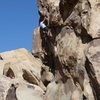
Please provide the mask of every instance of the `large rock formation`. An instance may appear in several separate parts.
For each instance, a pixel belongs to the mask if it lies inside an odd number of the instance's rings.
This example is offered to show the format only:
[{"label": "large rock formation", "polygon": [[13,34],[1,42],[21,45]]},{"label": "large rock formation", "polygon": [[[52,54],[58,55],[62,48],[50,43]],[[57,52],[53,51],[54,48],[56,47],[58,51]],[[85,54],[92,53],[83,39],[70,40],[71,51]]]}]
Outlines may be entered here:
[{"label": "large rock formation", "polygon": [[33,42],[32,46],[33,46],[32,54],[25,49],[19,49],[2,53],[0,55],[0,100],[100,100],[100,67],[99,69],[100,63],[100,45],[99,47],[100,39],[100,26],[99,28],[100,23],[99,19],[100,15],[100,0],[38,0],[38,5],[40,17],[40,22],[43,20],[45,16],[47,17],[45,23],[49,30],[45,32],[40,28],[35,29],[34,34]]},{"label": "large rock formation", "polygon": [[32,99],[39,100],[43,100],[45,99],[44,94],[44,92],[46,89],[41,80],[41,69],[45,67],[40,60],[34,58],[27,50],[23,49],[17,49],[19,50],[10,51],[2,53],[1,54],[1,55],[3,59],[1,60],[0,61],[0,100],[34,100]]},{"label": "large rock formation", "polygon": [[[40,23],[44,18],[46,15],[47,19],[45,23],[46,24],[48,28],[48,32],[44,34],[41,28],[39,37],[40,36],[39,40],[42,40],[37,48],[32,47],[34,52],[34,49],[42,50],[41,55],[37,56],[43,61],[43,63],[50,67],[51,71],[55,77],[54,76],[54,80],[47,85],[47,90],[45,95],[47,96],[47,100],[85,100],[83,99],[92,100],[100,100],[100,73],[99,62],[100,64],[99,54],[100,50],[99,45],[100,39],[99,41],[100,22],[99,18],[100,14],[100,1],[98,0],[38,0],[38,4],[40,17]],[[33,40],[33,44],[37,42]],[[36,30],[35,33],[37,33]]]}]

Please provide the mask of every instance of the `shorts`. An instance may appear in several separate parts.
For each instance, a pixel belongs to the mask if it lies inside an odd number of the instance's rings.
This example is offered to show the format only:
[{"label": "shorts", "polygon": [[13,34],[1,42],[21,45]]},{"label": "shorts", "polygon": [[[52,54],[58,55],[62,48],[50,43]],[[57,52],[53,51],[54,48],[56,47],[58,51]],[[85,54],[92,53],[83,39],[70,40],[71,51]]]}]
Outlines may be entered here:
[{"label": "shorts", "polygon": [[43,31],[48,31],[48,28],[46,26],[44,29],[43,27]]}]

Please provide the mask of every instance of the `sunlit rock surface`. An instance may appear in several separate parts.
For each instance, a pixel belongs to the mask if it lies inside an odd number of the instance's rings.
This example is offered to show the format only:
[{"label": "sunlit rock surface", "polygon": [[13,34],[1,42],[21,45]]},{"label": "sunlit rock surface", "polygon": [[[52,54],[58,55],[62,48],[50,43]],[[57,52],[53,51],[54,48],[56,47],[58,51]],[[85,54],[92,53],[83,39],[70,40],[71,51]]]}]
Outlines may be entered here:
[{"label": "sunlit rock surface", "polygon": [[33,100],[35,97],[35,100],[44,100],[44,98],[45,98],[43,94],[44,94],[45,87],[42,82],[41,79],[41,73],[42,63],[41,61],[36,59],[25,49],[19,49],[10,51],[2,53],[1,54],[3,60],[0,60],[0,91],[0,100]]},{"label": "sunlit rock surface", "polygon": [[0,62],[0,100],[100,100],[100,34],[100,19],[99,21],[100,13],[100,0],[38,0],[38,9],[40,16],[39,22],[41,22],[46,15],[46,21],[44,22],[48,28],[48,31],[45,32],[39,27],[34,30],[32,48],[32,53],[30,53],[25,49],[19,49],[6,52],[0,54],[1,55]]},{"label": "sunlit rock surface", "polygon": [[[48,28],[48,32],[45,33],[45,36],[41,28],[40,30],[40,34],[42,41],[40,44],[42,45],[42,53],[39,57],[45,65],[49,66],[54,76],[54,79],[47,85],[47,89],[46,94],[47,98],[51,100],[85,100],[83,99],[92,100],[99,100],[100,98],[100,80],[99,55],[99,38],[100,22],[99,18],[100,12],[99,5],[100,1],[98,0],[44,0],[38,0],[38,4],[40,17],[40,22],[44,19],[45,15],[47,19],[44,23],[46,24]],[[36,48],[33,48],[33,52],[34,50]]]}]

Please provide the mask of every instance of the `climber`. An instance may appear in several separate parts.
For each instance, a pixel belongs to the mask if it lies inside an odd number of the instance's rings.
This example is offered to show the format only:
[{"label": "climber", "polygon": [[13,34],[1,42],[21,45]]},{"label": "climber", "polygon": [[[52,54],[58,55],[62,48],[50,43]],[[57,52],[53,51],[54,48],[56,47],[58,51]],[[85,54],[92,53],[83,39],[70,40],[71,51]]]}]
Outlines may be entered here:
[{"label": "climber", "polygon": [[0,60],[3,60],[2,56],[0,54]]},{"label": "climber", "polygon": [[44,17],[43,21],[40,22],[40,27],[44,33],[48,31],[48,29],[45,23],[45,22],[47,19],[47,17]]}]

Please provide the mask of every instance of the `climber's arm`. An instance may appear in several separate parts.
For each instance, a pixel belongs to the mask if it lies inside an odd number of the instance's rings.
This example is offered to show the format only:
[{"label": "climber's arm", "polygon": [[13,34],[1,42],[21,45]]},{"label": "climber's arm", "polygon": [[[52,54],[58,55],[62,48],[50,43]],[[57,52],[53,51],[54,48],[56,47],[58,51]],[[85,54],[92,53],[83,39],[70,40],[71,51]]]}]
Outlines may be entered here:
[{"label": "climber's arm", "polygon": [[44,23],[46,19],[45,16],[42,22]]}]

